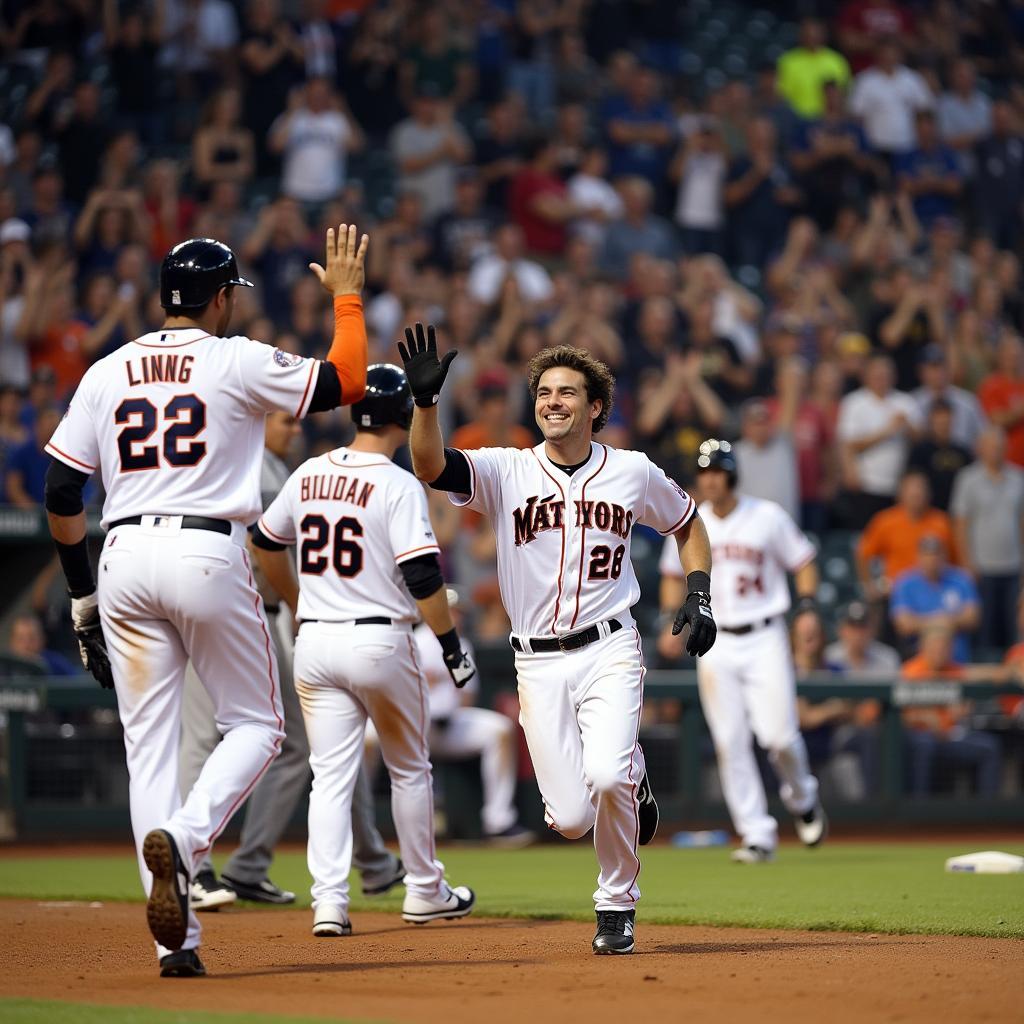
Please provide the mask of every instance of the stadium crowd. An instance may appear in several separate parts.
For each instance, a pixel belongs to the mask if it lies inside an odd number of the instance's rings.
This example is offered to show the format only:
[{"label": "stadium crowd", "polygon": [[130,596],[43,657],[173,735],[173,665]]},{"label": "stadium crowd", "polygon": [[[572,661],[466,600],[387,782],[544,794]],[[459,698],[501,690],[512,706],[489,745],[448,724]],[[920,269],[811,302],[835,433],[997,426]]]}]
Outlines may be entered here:
[{"label": "stadium crowd", "polygon": [[[758,12],[740,4],[649,0],[475,0],[458,4],[387,0],[3,0],[0,14],[0,503],[40,507],[47,459],[41,450],[88,365],[163,321],[154,279],[166,249],[188,236],[213,236],[231,245],[258,288],[238,291],[233,329],[285,350],[323,356],[332,332],[331,309],[306,265],[320,253],[325,226],[352,221],[371,233],[366,310],[372,361],[393,361],[401,326],[416,320],[438,323],[443,345],[459,349],[442,413],[456,447],[536,443],[523,366],[541,346],[569,341],[595,351],[617,374],[616,407],[601,440],[642,449],[685,486],[692,486],[698,444],[709,435],[735,440],[742,490],[778,501],[819,539],[855,533],[856,599],[825,620],[793,623],[800,669],[900,673],[908,679],[1021,673],[1019,618],[1024,508],[1024,300],[1021,289],[1024,176],[1024,6],[1013,3],[850,0],[829,20],[834,4],[793,3]],[[430,497],[450,576],[473,596],[475,638],[486,642],[508,633],[493,574],[494,538],[482,519]],[[916,742],[911,786],[925,793],[936,748],[976,765],[979,792],[999,788],[999,744],[973,726],[967,704],[960,710],[906,712]],[[870,733],[870,710],[841,703],[805,707],[807,729],[826,729],[833,748]],[[762,40],[730,73],[696,48],[729,13]],[[350,429],[341,417],[311,416],[295,458],[339,444]],[[46,638],[31,618],[17,623],[19,649],[66,648],[67,635]],[[1005,701],[1000,713],[1024,724],[1022,701]]]}]

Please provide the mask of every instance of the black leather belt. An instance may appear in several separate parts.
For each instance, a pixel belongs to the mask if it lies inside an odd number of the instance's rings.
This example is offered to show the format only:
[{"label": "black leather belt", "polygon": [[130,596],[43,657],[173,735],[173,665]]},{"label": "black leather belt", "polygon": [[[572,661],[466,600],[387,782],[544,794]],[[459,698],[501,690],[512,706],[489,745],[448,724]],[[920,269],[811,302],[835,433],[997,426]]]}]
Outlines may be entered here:
[{"label": "black leather belt", "polygon": [[[601,638],[601,632],[597,624],[578,632],[558,637],[534,638],[528,638],[530,652],[541,653],[556,651],[569,652],[585,647]],[[615,619],[609,619],[608,624],[608,635],[615,633],[623,628],[621,623]],[[524,653],[524,647],[519,637],[513,636],[510,641],[513,649],[520,653]]]},{"label": "black leather belt", "polygon": [[[232,525],[229,521],[201,516],[189,515],[180,516],[182,529],[194,529],[208,531],[230,536],[232,532]],[[140,515],[118,520],[110,524],[109,529],[126,525],[141,525],[144,517]],[[177,516],[154,514],[154,518],[177,518]]]},{"label": "black leather belt", "polygon": [[304,619],[302,623],[309,622],[320,622],[330,624],[378,625],[393,625],[392,618],[381,616],[373,616],[371,617],[358,618],[354,620],[333,620],[311,619]]},{"label": "black leather belt", "polygon": [[737,627],[718,626],[719,631],[735,635],[745,635],[759,629],[764,628],[770,625],[775,621],[774,617],[759,620]]}]

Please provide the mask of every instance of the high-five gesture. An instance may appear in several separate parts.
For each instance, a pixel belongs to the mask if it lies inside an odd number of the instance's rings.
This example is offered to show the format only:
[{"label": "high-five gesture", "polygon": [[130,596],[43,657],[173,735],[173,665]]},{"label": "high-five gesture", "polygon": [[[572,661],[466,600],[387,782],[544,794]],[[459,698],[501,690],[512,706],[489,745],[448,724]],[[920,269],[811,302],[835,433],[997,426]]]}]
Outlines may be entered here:
[{"label": "high-five gesture", "polygon": [[327,228],[325,266],[314,263],[309,264],[310,269],[315,273],[324,289],[336,297],[346,295],[360,295],[363,287],[365,278],[364,263],[370,237],[365,233],[359,238],[356,225],[340,224],[336,238],[334,228]]},{"label": "high-five gesture", "polygon": [[458,353],[453,350],[448,352],[439,360],[437,354],[436,334],[434,325],[428,325],[425,333],[423,324],[416,322],[415,329],[407,327],[405,331],[406,343],[398,342],[398,349],[404,364],[409,385],[417,405],[426,408],[436,405],[451,362]]}]

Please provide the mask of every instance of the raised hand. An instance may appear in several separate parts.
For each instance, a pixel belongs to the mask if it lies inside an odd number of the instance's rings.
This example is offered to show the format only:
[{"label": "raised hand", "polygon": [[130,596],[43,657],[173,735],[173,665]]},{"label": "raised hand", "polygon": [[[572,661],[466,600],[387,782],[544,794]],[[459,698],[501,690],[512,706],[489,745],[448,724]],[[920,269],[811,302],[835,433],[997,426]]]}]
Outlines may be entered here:
[{"label": "raised hand", "polygon": [[398,341],[398,349],[404,364],[406,374],[416,405],[427,409],[436,404],[452,361],[458,353],[453,350],[448,352],[439,360],[437,354],[435,325],[427,325],[426,332],[422,323],[416,323],[415,330],[409,327],[405,329],[406,345]]},{"label": "raised hand", "polygon": [[346,295],[360,295],[365,281],[365,257],[370,237],[365,233],[359,238],[356,225],[340,224],[336,238],[334,228],[327,229],[326,242],[325,267],[312,262],[309,267],[316,275],[324,289],[336,297]]}]

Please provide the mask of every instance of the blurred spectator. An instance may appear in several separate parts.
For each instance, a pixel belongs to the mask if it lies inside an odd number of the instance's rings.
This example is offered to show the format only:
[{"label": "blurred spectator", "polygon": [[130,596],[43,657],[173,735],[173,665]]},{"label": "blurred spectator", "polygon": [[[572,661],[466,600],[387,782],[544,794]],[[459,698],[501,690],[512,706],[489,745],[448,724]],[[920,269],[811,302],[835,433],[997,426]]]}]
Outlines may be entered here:
[{"label": "blurred spectator", "polygon": [[[150,161],[146,168],[144,180],[144,208],[151,229],[149,237],[151,258],[155,264],[161,262],[164,256],[173,246],[189,237],[196,210],[196,204],[192,196],[182,189],[181,170],[175,161],[168,159]],[[129,241],[144,241],[141,229]],[[128,193],[128,198],[133,198],[135,193]]]},{"label": "blurred spectator", "polygon": [[[400,55],[399,37],[404,11],[399,5],[367,4],[354,27],[346,33],[348,48],[339,68],[340,82],[355,118],[375,140],[386,135],[405,113],[398,91],[398,82]],[[329,3],[327,12],[331,13],[334,5]],[[345,28],[334,22],[334,27]]]},{"label": "blurred spectator", "polygon": [[685,351],[699,353],[702,377],[727,406],[732,406],[750,397],[753,377],[750,368],[743,362],[735,345],[731,340],[717,333],[715,326],[714,303],[712,297],[705,292],[685,305],[687,324],[684,339]]},{"label": "blurred spectator", "polygon": [[950,218],[957,212],[957,202],[963,189],[962,171],[954,151],[943,144],[940,138],[934,112],[928,109],[917,110],[915,117],[916,145],[908,151],[897,156],[894,165],[900,188],[912,196],[915,215],[927,231],[937,218]]},{"label": "blurred spectator", "polygon": [[486,200],[488,206],[504,211],[508,209],[508,190],[511,180],[523,165],[521,153],[521,121],[519,104],[511,96],[494,104],[488,110],[485,130],[476,147],[476,160],[487,189]]},{"label": "blurred spectator", "polygon": [[9,639],[6,653],[25,660],[41,664],[49,675],[58,676],[69,676],[81,674],[81,668],[76,666],[66,657],[58,652],[47,649],[42,623],[34,613],[18,614],[11,623]]},{"label": "blurred spectator", "polygon": [[165,32],[165,0],[156,0],[148,10],[140,6],[120,12],[118,0],[103,0],[103,22],[104,38],[116,100],[116,113],[122,126],[130,128],[151,146],[157,146],[163,139],[163,128],[160,110],[161,100],[161,78],[158,63],[159,48]]},{"label": "blurred spectator", "polygon": [[979,643],[986,649],[1007,648],[1015,639],[1015,610],[1024,562],[1022,535],[1024,528],[1024,471],[1006,462],[1006,435],[1000,427],[990,426],[980,434],[977,444],[977,461],[962,470],[956,479],[951,508],[958,546],[964,566],[976,577],[981,597],[982,613]]},{"label": "blurred spectator", "polygon": [[[135,242],[150,245],[153,224],[140,195],[133,191],[98,189],[92,192],[74,226],[74,242],[81,258],[82,269],[86,272],[112,270],[123,247]],[[178,211],[178,197],[176,192],[170,196],[172,221]],[[167,223],[160,223],[161,236],[177,233],[169,230]],[[168,250],[164,248],[160,258]]]},{"label": "blurred spectator", "polygon": [[673,118],[668,104],[658,97],[658,83],[656,74],[648,68],[638,68],[626,79],[624,93],[613,95],[606,99],[600,111],[601,124],[607,138],[610,176],[614,179],[626,176],[643,178],[655,189],[662,187],[673,138]]},{"label": "blurred spectator", "polygon": [[450,209],[454,203],[456,172],[458,165],[467,161],[472,153],[469,138],[455,119],[452,108],[437,96],[436,91],[425,84],[423,90],[416,95],[411,108],[412,116],[400,122],[393,130],[390,141],[391,152],[399,171],[399,187],[416,193],[421,198],[425,218],[429,220]]},{"label": "blurred spectator", "polygon": [[113,274],[98,272],[85,280],[82,286],[81,308],[75,318],[89,328],[84,343],[87,349],[94,354],[93,358],[98,359],[113,352],[127,341],[141,336],[144,332],[138,309],[138,297],[135,286],[129,282],[117,286]]},{"label": "blurred spectator", "polygon": [[806,17],[800,23],[799,45],[783,54],[778,61],[778,91],[801,118],[809,119],[821,116],[824,110],[824,86],[830,82],[844,88],[850,77],[850,69],[843,55],[826,46],[826,32],[824,24],[818,18]]},{"label": "blurred spectator", "polygon": [[362,131],[345,112],[343,102],[334,93],[328,80],[324,78],[314,78],[305,85],[301,92],[295,91],[289,101],[289,109],[273,123],[268,140],[269,149],[283,157],[281,190],[284,195],[307,204],[319,204],[336,197],[345,186],[348,154],[363,149]]},{"label": "blurred spectator", "polygon": [[837,22],[839,48],[850,60],[854,71],[859,72],[869,66],[880,45],[889,40],[900,41],[907,45],[913,43],[915,25],[914,20],[907,8],[890,0],[848,0],[840,10]]},{"label": "blurred spectator", "polygon": [[977,398],[969,391],[951,384],[949,368],[946,356],[941,346],[931,343],[923,349],[918,367],[921,384],[913,393],[923,417],[927,417],[933,405],[940,400],[948,404],[952,419],[950,427],[952,443],[964,448],[972,450],[979,434],[986,424],[986,419]]},{"label": "blurred spectator", "polygon": [[235,88],[227,88],[216,93],[206,105],[201,125],[193,137],[192,150],[192,172],[197,182],[207,189],[220,182],[247,183],[255,171],[253,133],[240,124],[242,101],[240,92]]},{"label": "blurred spectator", "polygon": [[25,303],[24,291],[28,273],[32,263],[29,247],[30,232],[26,222],[11,217],[0,224],[0,382],[22,388],[27,386],[29,378],[29,363],[25,336],[18,331]]},{"label": "blurred spectator", "polygon": [[996,353],[994,370],[981,384],[978,394],[982,407],[992,422],[1006,431],[1008,459],[1018,466],[1024,467],[1024,345],[1018,336],[1008,331],[1000,339]]},{"label": "blurred spectator", "polygon": [[553,296],[553,286],[550,276],[540,264],[523,257],[523,238],[521,229],[510,223],[499,228],[494,237],[494,252],[479,257],[472,265],[467,284],[468,293],[478,302],[489,307],[499,299],[504,282],[510,276],[515,282],[520,297],[527,304],[537,304],[547,302]]},{"label": "blurred spectator", "polygon": [[245,241],[252,231],[256,222],[251,212],[242,206],[243,191],[239,184],[229,181],[219,181],[211,186],[207,201],[198,208],[193,227],[196,237],[211,237],[227,243],[236,253],[241,251]]},{"label": "blurred spectator", "polygon": [[732,259],[735,264],[759,268],[764,266],[770,256],[781,248],[792,208],[798,203],[800,196],[785,165],[778,156],[775,126],[770,120],[761,118],[752,120],[747,130],[747,154],[731,161],[723,197],[729,214]]},{"label": "blurred spectator", "polygon": [[623,206],[623,216],[609,224],[600,258],[601,266],[605,273],[620,279],[627,275],[633,255],[644,253],[659,259],[670,260],[675,257],[677,249],[675,238],[670,225],[652,212],[655,196],[654,188],[642,177],[627,177],[618,182],[618,190]]},{"label": "blurred spectator", "polygon": [[467,270],[475,259],[486,251],[492,236],[501,220],[500,214],[484,205],[485,191],[477,168],[465,167],[457,174],[454,208],[438,217],[433,227],[432,258],[447,272]]},{"label": "blurred spectator", "polygon": [[234,49],[239,39],[238,22],[234,7],[226,0],[165,0],[164,43],[159,62],[165,73],[177,76],[177,90],[189,97],[198,96],[211,87],[234,64]]},{"label": "blurred spectator", "polygon": [[992,107],[992,133],[979,140],[974,151],[973,205],[980,232],[990,239],[999,249],[1014,249],[1018,244],[1021,232],[1024,197],[1024,138],[1020,132],[1018,119],[1010,103],[1005,100],[997,100]]},{"label": "blurred spectator", "polygon": [[940,96],[938,103],[939,130],[943,141],[959,154],[961,170],[969,174],[973,167],[972,151],[977,143],[989,135],[991,128],[991,104],[988,98],[977,86],[975,67],[968,59],[960,58],[951,63],[949,77],[949,89]]},{"label": "blurred spectator", "polygon": [[500,369],[482,371],[474,380],[474,392],[476,399],[476,416],[472,421],[458,428],[451,436],[450,446],[464,450],[491,447],[511,447],[522,449],[532,447],[535,442],[533,434],[523,426],[513,422],[509,400],[510,381],[507,373]]},{"label": "blurred spectator", "polygon": [[977,631],[981,619],[980,599],[977,589],[968,572],[947,564],[947,543],[939,536],[925,534],[918,543],[917,566],[895,577],[890,599],[890,613],[897,633],[910,650],[916,649],[923,633],[937,619],[953,632],[953,656],[960,662],[970,662],[970,635]]},{"label": "blurred spectator", "polygon": [[241,252],[241,260],[254,266],[261,276],[263,309],[276,325],[283,326],[287,323],[291,288],[297,279],[307,273],[311,253],[308,243],[308,231],[297,202],[287,198],[281,198],[261,210],[256,227],[245,243]]},{"label": "blurred spectator", "polygon": [[71,100],[74,85],[75,61],[71,50],[60,50],[46,52],[46,70],[26,99],[23,111],[24,120],[47,136],[51,138],[60,127],[62,116]]},{"label": "blurred spectator", "polygon": [[824,650],[824,660],[833,671],[852,676],[876,674],[896,675],[900,668],[900,659],[896,650],[874,639],[871,613],[867,605],[859,601],[852,601],[838,615],[838,638]]},{"label": "blurred spectator", "polygon": [[607,170],[607,156],[604,148],[593,146],[585,150],[578,168],[568,182],[568,197],[577,212],[577,218],[573,225],[573,233],[598,249],[603,245],[608,223],[622,217],[623,204],[618,192],[605,177]]},{"label": "blurred spectator", "polygon": [[885,355],[873,355],[867,363],[863,387],[844,397],[840,405],[837,433],[839,441],[844,484],[848,492],[843,511],[851,528],[863,528],[871,516],[892,503],[911,443],[917,436],[922,425],[919,409],[911,396],[893,389],[893,363]]},{"label": "blurred spectator", "polygon": [[456,43],[449,29],[448,14],[442,7],[426,6],[419,15],[414,37],[416,41],[409,49],[399,71],[399,92],[407,106],[411,106],[416,95],[426,87],[436,95],[452,103],[455,108],[461,108],[473,93],[475,86],[474,69],[466,54]]},{"label": "blurred spectator", "polygon": [[674,218],[682,233],[682,249],[689,255],[704,253],[724,254],[724,238],[725,214],[723,188],[727,167],[726,159],[717,125],[711,118],[701,118],[694,130],[685,137],[673,160],[669,173],[670,178],[678,184]]},{"label": "blurred spectator", "polygon": [[63,179],[59,171],[49,163],[40,163],[32,176],[31,195],[28,205],[21,209],[20,214],[32,231],[32,239],[35,244],[65,242],[70,240],[74,221],[74,208],[63,198]]},{"label": "blurred spectator", "polygon": [[20,419],[21,398],[15,388],[0,381],[0,503],[7,503],[5,484],[7,467],[11,453],[25,443],[30,435]]},{"label": "blurred spectator", "polygon": [[32,436],[11,451],[7,460],[4,485],[7,501],[14,506],[25,509],[42,508],[44,499],[45,478],[51,459],[43,450],[60,421],[60,412],[52,407],[40,412],[36,419]]},{"label": "blurred spectator", "polygon": [[948,512],[955,479],[960,470],[972,460],[970,450],[954,441],[952,432],[953,408],[946,398],[940,397],[932,401],[925,415],[926,431],[911,449],[908,459],[908,469],[919,471],[927,477],[934,507],[944,512]]},{"label": "blurred spectator", "polygon": [[881,42],[877,47],[875,65],[859,73],[855,78],[850,100],[850,111],[862,120],[867,138],[874,149],[892,159],[913,149],[915,142],[914,117],[918,111],[931,108],[935,101],[923,77],[902,63],[902,49],[896,41],[891,39]]},{"label": "blurred spectator", "polygon": [[875,514],[869,521],[859,541],[856,553],[858,575],[865,595],[870,601],[888,595],[895,578],[913,567],[917,560],[920,541],[925,537],[940,538],[948,554],[954,550],[954,534],[947,514],[930,506],[929,480],[920,472],[913,470],[906,473],[900,483],[898,503]]},{"label": "blurred spectator", "polygon": [[573,4],[560,0],[524,0],[514,6],[515,12],[510,26],[513,57],[507,83],[510,89],[522,97],[529,115],[541,124],[549,119],[554,106],[555,94],[554,58],[560,30],[574,27]]},{"label": "blurred spectator", "polygon": [[533,255],[549,259],[561,255],[565,249],[568,223],[577,213],[565,184],[557,173],[558,152],[554,140],[540,134],[530,141],[526,150],[526,164],[512,179],[509,190],[509,213],[512,221],[522,229],[527,250]]},{"label": "blurred spectator", "polygon": [[58,152],[65,182],[65,194],[72,203],[82,204],[95,184],[99,173],[101,156],[109,138],[109,129],[101,111],[101,95],[99,85],[91,81],[83,81],[76,84],[70,110],[57,133]]},{"label": "blurred spectator", "polygon": [[[1000,744],[996,736],[970,729],[967,703],[946,706],[915,706],[904,710],[903,717],[909,761],[909,795],[916,797],[927,796],[934,790],[936,763],[943,762],[955,766],[966,766],[975,770],[975,789],[978,796],[997,796],[1001,777]],[[989,677],[993,666],[967,666],[955,655],[952,629],[942,623],[933,621],[923,632],[920,653],[904,664],[901,674],[906,681],[925,683],[941,679],[967,681]]]}]

